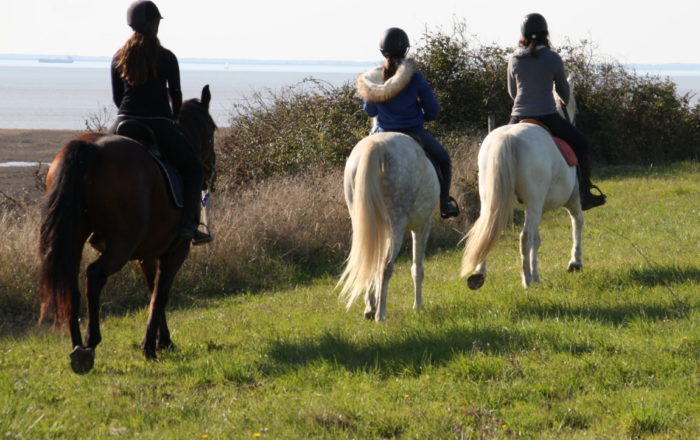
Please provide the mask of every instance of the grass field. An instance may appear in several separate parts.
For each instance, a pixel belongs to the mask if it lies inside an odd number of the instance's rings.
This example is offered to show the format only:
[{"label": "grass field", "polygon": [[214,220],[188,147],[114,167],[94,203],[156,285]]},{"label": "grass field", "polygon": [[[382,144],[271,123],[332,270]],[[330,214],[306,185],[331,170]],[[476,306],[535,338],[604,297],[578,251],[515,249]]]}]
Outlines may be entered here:
[{"label": "grass field", "polygon": [[[84,377],[72,374],[68,363],[69,337],[40,325],[0,334],[0,438],[210,438],[430,438],[443,439],[540,438],[585,439],[614,438],[695,439],[700,437],[700,198],[700,164],[688,163],[656,169],[611,169],[595,181],[609,194],[609,205],[589,212],[584,232],[584,271],[573,275],[565,272],[571,244],[569,219],[563,210],[547,214],[541,228],[540,270],[543,283],[526,291],[519,284],[516,228],[503,235],[489,262],[489,276],[482,290],[471,293],[457,276],[462,247],[431,252],[427,259],[424,289],[425,311],[413,313],[409,262],[404,256],[394,273],[388,299],[388,321],[380,324],[363,320],[359,304],[346,313],[333,288],[339,268],[329,268],[331,275],[273,291],[175,301],[168,317],[178,351],[161,353],[159,363],[145,362],[138,347],[145,328],[146,308],[117,314],[105,318],[95,369]],[[175,297],[190,297],[176,286]]]}]

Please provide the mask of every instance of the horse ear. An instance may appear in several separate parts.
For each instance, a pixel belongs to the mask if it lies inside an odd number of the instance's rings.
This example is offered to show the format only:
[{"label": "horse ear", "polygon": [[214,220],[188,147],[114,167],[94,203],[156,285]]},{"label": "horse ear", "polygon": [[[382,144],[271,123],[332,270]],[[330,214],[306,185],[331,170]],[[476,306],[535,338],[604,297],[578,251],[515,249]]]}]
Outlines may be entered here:
[{"label": "horse ear", "polygon": [[211,95],[209,87],[209,85],[208,84],[203,87],[202,92],[201,98],[201,102],[208,110],[211,99]]}]

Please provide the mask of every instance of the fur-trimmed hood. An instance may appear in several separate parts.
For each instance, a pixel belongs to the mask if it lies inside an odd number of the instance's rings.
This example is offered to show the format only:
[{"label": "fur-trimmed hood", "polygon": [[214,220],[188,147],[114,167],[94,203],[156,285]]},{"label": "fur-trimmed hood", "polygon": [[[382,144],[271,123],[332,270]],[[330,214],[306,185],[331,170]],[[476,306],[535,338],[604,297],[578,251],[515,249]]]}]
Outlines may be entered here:
[{"label": "fur-trimmed hood", "polygon": [[417,65],[414,59],[408,59],[402,60],[395,74],[385,82],[382,79],[383,65],[378,66],[360,75],[357,80],[356,84],[359,95],[366,101],[375,103],[384,102],[398,95],[410,82],[417,69]]}]

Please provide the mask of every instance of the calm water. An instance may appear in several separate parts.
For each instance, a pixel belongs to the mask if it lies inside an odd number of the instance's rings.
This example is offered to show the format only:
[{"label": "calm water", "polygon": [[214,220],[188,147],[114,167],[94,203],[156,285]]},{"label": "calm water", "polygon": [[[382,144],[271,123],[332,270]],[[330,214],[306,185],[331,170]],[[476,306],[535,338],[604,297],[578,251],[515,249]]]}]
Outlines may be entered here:
[{"label": "calm water", "polygon": [[[0,128],[39,129],[83,129],[87,118],[101,113],[103,108],[107,108],[113,116],[115,108],[112,102],[108,62],[75,62],[71,64],[45,64],[34,61],[0,60]],[[337,85],[350,81],[372,65],[290,64],[241,65],[237,64],[197,64],[182,62],[181,67],[183,98],[187,99],[199,96],[203,85],[210,84],[212,95],[211,111],[218,125],[227,126],[234,103],[239,103],[256,92],[279,89],[299,82],[308,77],[313,77]],[[700,71],[656,71],[648,73],[670,76],[678,84],[679,93],[700,92]]]},{"label": "calm water", "polygon": [[[0,60],[0,128],[37,129],[83,129],[87,118],[101,113],[106,106],[113,116],[115,107],[112,101],[108,62],[75,62],[71,64],[45,64],[34,61]],[[234,104],[240,102],[254,93],[269,90],[278,90],[286,86],[294,85],[311,76],[337,86],[351,80],[372,65],[313,65],[309,64],[259,65],[193,64],[181,63],[181,79],[184,99],[199,97],[203,86],[209,83],[212,94],[211,113],[219,126],[227,125]]]}]

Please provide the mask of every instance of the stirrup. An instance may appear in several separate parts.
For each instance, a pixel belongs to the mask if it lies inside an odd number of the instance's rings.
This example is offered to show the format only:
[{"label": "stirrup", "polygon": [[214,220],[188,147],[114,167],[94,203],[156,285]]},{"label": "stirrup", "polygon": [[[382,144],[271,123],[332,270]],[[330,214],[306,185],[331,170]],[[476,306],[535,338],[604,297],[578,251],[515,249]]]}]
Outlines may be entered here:
[{"label": "stirrup", "polygon": [[[595,207],[604,205],[606,203],[607,197],[596,185],[591,184],[591,185],[581,197],[581,209],[584,211]],[[591,193],[594,188],[599,194],[595,194]]]},{"label": "stirrup", "polygon": [[441,214],[440,212],[441,218],[446,219],[452,217],[457,217],[460,213],[458,205],[456,201],[453,197],[449,196],[441,205],[440,208]]},{"label": "stirrup", "polygon": [[209,243],[213,241],[213,238],[207,225],[200,223],[200,225],[205,227],[207,231],[205,232],[200,231],[198,228],[194,230],[194,234],[192,240],[192,245],[197,246]]}]

